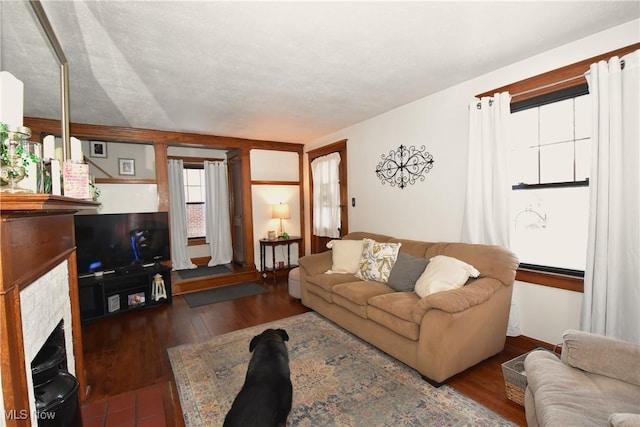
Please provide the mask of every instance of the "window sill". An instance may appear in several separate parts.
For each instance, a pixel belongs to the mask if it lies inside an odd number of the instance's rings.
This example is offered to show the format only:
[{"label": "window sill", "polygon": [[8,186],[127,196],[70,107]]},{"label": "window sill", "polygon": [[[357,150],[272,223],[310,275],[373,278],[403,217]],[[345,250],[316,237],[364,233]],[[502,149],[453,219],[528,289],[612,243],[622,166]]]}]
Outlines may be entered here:
[{"label": "window sill", "polygon": [[188,246],[195,246],[204,245],[206,244],[206,240],[203,236],[202,238],[189,238],[188,241]]},{"label": "window sill", "polygon": [[530,283],[545,286],[577,292],[584,293],[584,282],[583,278],[564,275],[519,268],[516,273],[516,280]]}]

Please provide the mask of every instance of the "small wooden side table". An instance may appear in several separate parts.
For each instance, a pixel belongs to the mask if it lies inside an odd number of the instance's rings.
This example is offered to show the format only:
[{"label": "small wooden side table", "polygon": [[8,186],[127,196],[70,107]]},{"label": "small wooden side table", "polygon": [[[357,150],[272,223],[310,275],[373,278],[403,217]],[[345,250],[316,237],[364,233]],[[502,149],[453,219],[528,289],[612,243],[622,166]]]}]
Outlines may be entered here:
[{"label": "small wooden side table", "polygon": [[[288,273],[293,268],[297,267],[297,264],[291,264],[290,256],[291,254],[291,245],[296,243],[298,248],[298,259],[300,256],[303,237],[293,236],[288,239],[279,238],[275,240],[264,239],[260,239],[260,255],[261,269],[263,281],[264,281],[270,273],[272,275],[274,284],[276,283],[277,274],[280,272]],[[287,250],[286,255],[285,265],[280,269],[276,263],[275,250],[276,246],[286,246]],[[267,246],[271,248],[272,267],[266,267],[266,250]]]}]

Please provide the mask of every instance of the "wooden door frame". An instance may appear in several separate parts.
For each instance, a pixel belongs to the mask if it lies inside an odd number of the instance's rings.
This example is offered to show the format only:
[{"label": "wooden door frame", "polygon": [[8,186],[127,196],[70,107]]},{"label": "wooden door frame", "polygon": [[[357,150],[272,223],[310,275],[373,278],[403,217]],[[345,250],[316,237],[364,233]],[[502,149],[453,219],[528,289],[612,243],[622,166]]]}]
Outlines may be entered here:
[{"label": "wooden door frame", "polygon": [[321,252],[318,247],[314,248],[313,221],[313,176],[311,168],[311,164],[314,159],[336,152],[340,155],[341,160],[339,169],[340,189],[341,220],[342,218],[340,237],[349,233],[348,218],[348,182],[347,178],[348,174],[347,149],[347,139],[343,139],[307,152],[308,160],[309,192],[310,197],[309,201],[310,211],[310,247],[311,253]]}]

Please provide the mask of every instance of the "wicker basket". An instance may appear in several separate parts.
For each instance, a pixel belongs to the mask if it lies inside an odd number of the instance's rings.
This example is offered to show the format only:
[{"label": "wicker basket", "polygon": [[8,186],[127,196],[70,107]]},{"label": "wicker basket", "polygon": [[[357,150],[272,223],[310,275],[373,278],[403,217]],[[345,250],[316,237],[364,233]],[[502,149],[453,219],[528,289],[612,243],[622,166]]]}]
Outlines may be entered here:
[{"label": "wicker basket", "polygon": [[509,400],[524,406],[524,397],[527,384],[527,379],[524,367],[524,363],[525,359],[529,353],[524,354],[502,364],[502,370],[505,383],[507,396]]}]

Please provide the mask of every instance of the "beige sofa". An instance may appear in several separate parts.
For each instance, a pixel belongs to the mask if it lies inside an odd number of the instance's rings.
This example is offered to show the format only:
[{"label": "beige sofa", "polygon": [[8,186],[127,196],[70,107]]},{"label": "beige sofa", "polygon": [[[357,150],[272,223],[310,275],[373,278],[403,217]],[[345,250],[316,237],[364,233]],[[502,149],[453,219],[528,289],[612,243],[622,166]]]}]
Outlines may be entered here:
[{"label": "beige sofa", "polygon": [[546,351],[533,351],[525,358],[525,371],[527,375],[527,387],[525,393],[525,408],[528,427],[547,426],[640,426],[640,346],[618,340],[580,331],[570,330],[564,334],[561,359]]},{"label": "beige sofa", "polygon": [[390,355],[420,372],[424,379],[435,385],[501,351],[504,347],[512,294],[512,287],[518,263],[514,254],[500,247],[459,243],[437,243],[398,239],[378,234],[357,232],[348,234],[343,239],[360,240],[366,237],[378,242],[401,243],[400,252],[428,259],[440,255],[456,258],[474,266],[482,274],[476,279],[472,279],[462,288],[434,293],[421,299],[415,292],[397,292],[384,283],[361,280],[351,274],[325,274],[333,265],[332,251],[305,256],[299,260],[302,303]]}]

